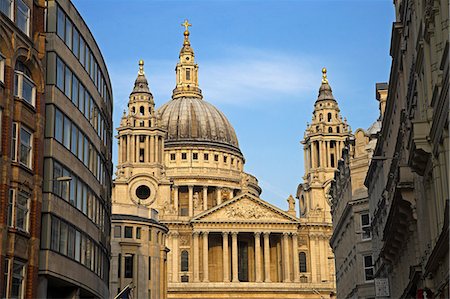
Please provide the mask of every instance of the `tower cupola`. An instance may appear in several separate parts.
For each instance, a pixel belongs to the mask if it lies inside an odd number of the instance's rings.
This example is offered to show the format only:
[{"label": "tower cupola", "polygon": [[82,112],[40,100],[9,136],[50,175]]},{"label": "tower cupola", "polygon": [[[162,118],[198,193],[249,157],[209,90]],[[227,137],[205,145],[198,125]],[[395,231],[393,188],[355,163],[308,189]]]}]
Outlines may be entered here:
[{"label": "tower cupola", "polygon": [[176,67],[176,86],[173,92],[172,98],[177,99],[182,97],[197,98],[202,98],[202,93],[199,87],[198,82],[198,66],[195,62],[194,57],[194,52],[191,47],[189,37],[190,33],[189,31],[189,27],[192,26],[186,19],[185,22],[181,24],[184,28],[185,26],[183,47],[181,48],[179,56],[179,61]]}]

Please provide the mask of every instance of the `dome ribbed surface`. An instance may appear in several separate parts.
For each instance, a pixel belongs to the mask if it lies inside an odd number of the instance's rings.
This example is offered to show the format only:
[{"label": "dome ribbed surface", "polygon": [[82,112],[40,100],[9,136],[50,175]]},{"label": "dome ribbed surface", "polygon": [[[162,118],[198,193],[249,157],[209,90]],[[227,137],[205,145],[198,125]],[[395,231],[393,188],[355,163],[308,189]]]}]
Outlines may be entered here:
[{"label": "dome ribbed surface", "polygon": [[238,141],[234,129],[224,114],[211,104],[199,98],[184,98],[174,99],[161,106],[158,110],[161,118],[162,125],[167,131],[165,143],[168,147],[172,144],[185,143],[215,145],[224,146],[236,150],[240,153]]}]

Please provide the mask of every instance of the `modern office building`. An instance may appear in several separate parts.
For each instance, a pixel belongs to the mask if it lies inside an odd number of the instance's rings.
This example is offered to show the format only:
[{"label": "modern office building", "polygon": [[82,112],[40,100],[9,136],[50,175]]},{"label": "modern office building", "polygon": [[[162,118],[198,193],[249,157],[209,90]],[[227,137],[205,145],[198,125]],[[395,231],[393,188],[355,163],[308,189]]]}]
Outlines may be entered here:
[{"label": "modern office building", "polygon": [[44,62],[45,52],[44,13],[45,1],[16,0],[12,1],[0,1],[0,169],[0,274],[0,297],[5,298],[36,298],[36,284],[38,273],[38,261],[40,230],[41,190],[43,170],[42,165],[43,156],[45,99],[44,94],[45,66]]},{"label": "modern office building", "polygon": [[394,3],[396,20],[392,27],[391,47],[390,52],[392,62],[386,106],[378,142],[373,154],[380,159],[372,159],[365,182],[369,192],[370,214],[372,233],[374,272],[377,295],[393,298],[449,298],[449,163],[450,159],[449,138],[449,8],[449,0],[440,1],[396,0]]},{"label": "modern office building", "polygon": [[381,122],[387,95],[387,83],[376,83],[376,97],[379,102],[380,116],[367,130],[359,129],[345,141],[345,146],[342,150],[341,158],[338,162],[338,166],[331,185],[330,192],[332,206],[331,211],[333,223],[333,234],[330,241],[334,254],[336,273],[337,298],[375,298],[374,277],[374,269],[373,265],[369,207],[368,189],[364,186],[364,182],[377,140],[377,135],[381,126]]},{"label": "modern office building", "polygon": [[110,241],[111,173],[112,106],[111,85],[106,66],[98,46],[88,27],[70,0],[48,0],[46,4],[46,64],[45,97],[45,131],[43,164],[41,238],[39,256],[38,298],[109,298],[108,284],[109,276]]}]

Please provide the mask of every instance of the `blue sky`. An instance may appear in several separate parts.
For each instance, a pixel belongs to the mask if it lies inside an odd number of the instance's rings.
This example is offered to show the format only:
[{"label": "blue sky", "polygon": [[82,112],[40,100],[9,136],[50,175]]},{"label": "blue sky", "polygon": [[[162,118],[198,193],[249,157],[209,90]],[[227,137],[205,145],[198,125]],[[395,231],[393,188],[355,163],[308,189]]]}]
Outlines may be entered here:
[{"label": "blue sky", "polygon": [[[168,101],[175,84],[175,68],[183,39],[183,29],[180,25],[187,17],[192,24],[190,40],[199,66],[199,83],[205,99],[223,111],[235,128],[246,161],[245,170],[258,178],[263,191],[261,198],[287,210],[286,198],[295,192],[304,175],[302,140],[306,124],[310,120],[320,84],[322,67],[327,67],[329,81],[342,112],[355,132],[358,127],[367,128],[378,116],[378,106],[375,96],[375,83],[388,81],[391,60],[389,54],[391,29],[394,18],[394,8],[391,0],[335,1],[235,1],[231,0],[213,1],[72,0],[90,28],[99,45],[108,67],[113,87],[114,103],[114,127],[117,127],[137,74],[139,59],[145,59],[145,70],[157,107]],[[117,141],[114,141],[113,163],[117,162]]]}]

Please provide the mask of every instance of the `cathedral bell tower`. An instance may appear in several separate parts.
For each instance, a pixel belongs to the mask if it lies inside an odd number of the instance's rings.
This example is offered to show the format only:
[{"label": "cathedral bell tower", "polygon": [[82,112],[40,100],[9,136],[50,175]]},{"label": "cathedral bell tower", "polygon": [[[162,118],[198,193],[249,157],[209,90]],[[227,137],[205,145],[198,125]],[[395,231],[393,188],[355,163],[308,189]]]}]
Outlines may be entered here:
[{"label": "cathedral bell tower", "polygon": [[128,107],[128,111],[124,111],[118,130],[118,160],[116,178],[114,181],[114,192],[120,192],[113,197],[117,201],[125,200],[125,198],[130,198],[135,204],[149,206],[156,198],[156,191],[160,182],[164,177],[164,167],[163,158],[165,134],[166,132],[160,124],[160,119],[155,110],[155,104],[146,79],[144,71],[144,63],[141,59],[139,62],[139,71],[132,91],[129,97]]},{"label": "cathedral bell tower", "polygon": [[328,193],[334,174],[345,141],[351,135],[351,129],[347,124],[346,119],[342,120],[338,104],[333,95],[327,77],[327,71],[324,67],[322,70],[323,75],[318,97],[314,105],[314,109],[311,124],[307,124],[307,128],[305,132],[304,138],[301,142],[304,147],[304,152],[305,174],[303,177],[303,183],[299,185],[297,196],[300,202],[300,217],[305,217],[314,222],[331,222],[330,205],[328,197]]},{"label": "cathedral bell tower", "polygon": [[202,99],[202,93],[199,87],[198,82],[198,66],[194,60],[194,52],[191,47],[189,37],[190,33],[188,29],[191,25],[186,19],[185,22],[181,25],[185,27],[183,47],[180,51],[179,57],[179,61],[176,66],[176,87],[173,91],[173,95],[172,98],[175,99],[182,97],[198,98]]}]

